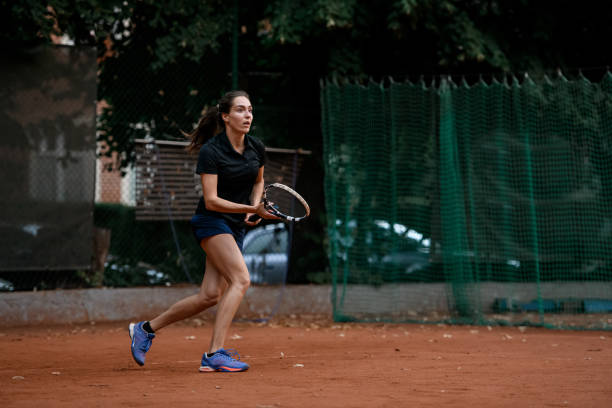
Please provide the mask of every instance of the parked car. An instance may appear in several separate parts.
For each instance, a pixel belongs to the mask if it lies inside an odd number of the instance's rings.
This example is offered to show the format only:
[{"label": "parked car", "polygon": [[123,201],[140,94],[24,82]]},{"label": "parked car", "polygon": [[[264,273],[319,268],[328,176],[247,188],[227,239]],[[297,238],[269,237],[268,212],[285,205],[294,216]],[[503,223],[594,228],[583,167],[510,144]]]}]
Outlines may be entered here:
[{"label": "parked car", "polygon": [[281,284],[285,282],[288,264],[287,250],[288,240],[288,231],[283,223],[270,224],[252,229],[246,233],[243,244],[243,255],[253,284]]},{"label": "parked car", "polygon": [[14,286],[11,282],[0,278],[0,291],[14,291]]},{"label": "parked car", "polygon": [[356,242],[358,235],[358,226],[357,221],[353,219],[344,224],[342,220],[336,219],[336,228],[332,237],[337,243],[337,256],[345,262],[349,262],[349,253],[355,255],[355,247],[358,243],[363,251],[367,251],[367,256],[360,265],[363,270],[372,270],[385,271],[381,277],[383,281],[409,281],[430,280],[429,271],[431,266],[430,251],[431,240],[419,232],[402,224],[376,219],[367,224],[367,230],[361,233],[360,243]]}]

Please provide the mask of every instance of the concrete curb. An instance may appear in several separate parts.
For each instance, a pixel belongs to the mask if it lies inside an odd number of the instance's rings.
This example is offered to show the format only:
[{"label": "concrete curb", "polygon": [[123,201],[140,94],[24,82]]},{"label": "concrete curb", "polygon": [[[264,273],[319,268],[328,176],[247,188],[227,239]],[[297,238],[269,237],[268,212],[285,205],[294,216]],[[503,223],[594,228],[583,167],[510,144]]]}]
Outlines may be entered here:
[{"label": "concrete curb", "polygon": [[[509,304],[517,304],[533,302],[541,292],[543,299],[571,299],[570,305],[585,299],[611,299],[612,282],[594,282],[564,282],[520,283],[487,282],[459,285],[455,288],[446,283],[398,283],[379,286],[359,285],[351,284],[338,290],[338,313],[354,316],[389,316],[411,318],[433,314],[449,316],[449,306],[456,298],[469,300],[471,306],[486,313],[494,313],[496,304],[500,299]],[[198,292],[199,287],[195,285],[182,285],[175,287],[112,288],[0,293],[0,327],[39,324],[55,324],[120,321],[150,319],[164,311],[175,302]],[[254,286],[249,289],[237,313],[238,318],[255,318],[307,314],[332,316],[331,285],[289,285],[285,286]],[[214,313],[213,308],[203,313]]]},{"label": "concrete curb", "polygon": [[[55,324],[120,321],[149,319],[164,311],[175,302],[198,292],[200,286],[192,285],[183,285],[176,287],[109,288],[60,290],[29,292],[0,293],[0,326],[5,327],[39,324]],[[331,285],[289,285],[287,286],[254,286],[249,289],[237,313],[237,317],[268,317],[272,313],[278,316],[294,314],[325,314],[331,316],[332,310],[330,299]]]}]

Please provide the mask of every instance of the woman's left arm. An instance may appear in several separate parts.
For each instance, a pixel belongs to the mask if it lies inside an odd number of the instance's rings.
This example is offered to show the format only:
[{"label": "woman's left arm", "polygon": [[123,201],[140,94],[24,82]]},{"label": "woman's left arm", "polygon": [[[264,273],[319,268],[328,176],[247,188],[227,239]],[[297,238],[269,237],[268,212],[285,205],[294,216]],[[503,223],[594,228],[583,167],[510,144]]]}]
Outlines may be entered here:
[{"label": "woman's left arm", "polygon": [[[260,203],[263,194],[264,186],[264,165],[259,168],[258,174],[253,186],[250,197],[251,203],[252,205],[256,205]],[[249,221],[249,217],[255,213],[247,213],[246,215],[245,222],[247,225],[254,226],[261,222],[261,218],[259,218],[255,221]]]}]

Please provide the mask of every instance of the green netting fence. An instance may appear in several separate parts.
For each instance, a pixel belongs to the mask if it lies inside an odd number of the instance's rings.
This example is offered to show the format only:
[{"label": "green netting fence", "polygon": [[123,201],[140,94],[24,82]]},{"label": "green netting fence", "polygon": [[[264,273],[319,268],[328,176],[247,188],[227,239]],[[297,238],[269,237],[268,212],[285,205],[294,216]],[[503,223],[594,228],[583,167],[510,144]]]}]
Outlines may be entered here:
[{"label": "green netting fence", "polygon": [[329,257],[333,283],[332,300],[335,320],[441,322],[479,324],[540,325],[551,327],[611,329],[612,319],[612,74],[607,73],[600,82],[592,82],[581,76],[571,80],[561,76],[536,80],[528,78],[455,83],[448,77],[432,83],[393,82],[364,84],[324,80],[321,89],[326,203],[328,214]]}]

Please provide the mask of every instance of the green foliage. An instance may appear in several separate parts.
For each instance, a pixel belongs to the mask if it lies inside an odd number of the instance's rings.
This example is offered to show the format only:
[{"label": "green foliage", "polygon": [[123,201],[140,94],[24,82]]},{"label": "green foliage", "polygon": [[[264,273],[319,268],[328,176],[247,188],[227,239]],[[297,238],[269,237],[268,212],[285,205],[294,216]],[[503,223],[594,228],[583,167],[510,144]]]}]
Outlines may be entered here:
[{"label": "green foliage", "polygon": [[[117,204],[97,204],[94,211],[94,222],[97,227],[111,229],[111,244],[108,260],[104,274],[104,286],[127,286],[171,283],[188,281],[187,280],[168,221],[135,221],[135,209]],[[177,235],[181,251],[181,255],[189,274],[195,282],[200,282],[203,276],[204,256],[202,251],[193,238],[189,224],[184,222],[175,222]]]},{"label": "green foliage", "polygon": [[120,153],[121,167],[127,166],[133,158],[133,142],[135,138],[149,136],[159,138],[180,137],[180,129],[190,130],[204,106],[222,95],[224,83],[217,80],[228,72],[224,63],[207,70],[207,76],[201,74],[204,58],[223,55],[222,39],[230,33],[233,9],[220,0],[200,1],[188,0],[168,2],[144,1],[50,0],[49,11],[43,2],[23,1],[13,5],[2,4],[6,12],[8,30],[3,32],[4,47],[38,44],[50,40],[50,35],[67,34],[76,44],[97,45],[100,64],[98,98],[109,104],[99,121],[99,140],[106,142],[109,148],[104,152],[109,156],[114,152]]},{"label": "green foliage", "polygon": [[[238,14],[239,24],[256,32],[259,46],[278,44],[295,45],[322,41],[318,58],[329,58],[343,49],[350,49],[354,55],[364,58],[372,45],[387,49],[387,44],[405,49],[416,41],[430,48],[438,59],[426,62],[428,67],[446,67],[452,69],[471,66],[475,63],[498,70],[531,69],[543,66],[562,66],[583,50],[580,46],[586,38],[605,37],[610,31],[603,5],[593,5],[576,16],[570,7],[566,10],[549,1],[538,2],[507,0],[470,1],[458,0],[387,0],[376,2],[361,0],[269,0],[258,3],[237,0],[238,10],[234,10],[233,3],[219,0],[178,0],[163,2],[153,1],[50,0],[48,4],[30,0],[2,3],[5,19],[3,39],[23,43],[37,42],[54,32],[53,23],[57,21],[56,34],[66,33],[78,44],[97,44],[102,55],[106,50],[104,39],[111,38],[116,59],[142,45],[150,56],[148,69],[165,71],[171,64],[199,63],[212,52],[218,52],[229,39],[233,20]],[[411,59],[427,57],[430,52],[423,49]],[[282,53],[280,48],[264,48],[262,50]]]},{"label": "green foliage", "polygon": [[[551,1],[503,0],[383,0],[375,2],[363,0],[268,0],[264,1],[176,0],[161,2],[150,0],[20,0],[13,2],[2,0],[2,47],[22,47],[48,42],[50,34],[66,34],[77,44],[96,45],[99,57],[98,100],[109,104],[98,120],[98,139],[109,144],[105,154],[119,153],[122,168],[128,167],[134,158],[134,139],[148,137],[174,139],[181,137],[181,130],[191,130],[203,110],[214,103],[231,85],[233,24],[238,17],[238,52],[239,86],[248,90],[254,99],[257,133],[270,146],[313,150],[312,163],[300,188],[314,202],[313,213],[325,214],[320,184],[310,182],[322,178],[322,141],[320,135],[319,78],[333,75],[357,78],[363,85],[369,76],[376,77],[450,73],[463,74],[509,71],[543,71],[558,67],[606,66],[609,57],[596,46],[598,39],[609,38],[612,30],[604,2],[581,8],[580,13]],[[292,279],[304,279],[307,274],[322,280],[330,274],[320,260],[324,257],[322,232],[327,222],[323,216],[304,226],[295,248],[299,272]],[[431,183],[431,176],[425,175],[416,185]],[[399,150],[410,150],[411,146],[400,145]]]},{"label": "green foliage", "polygon": [[27,46],[31,46],[46,42],[50,33],[53,31],[53,20],[50,18],[51,14],[47,9],[44,4],[36,0],[23,0],[16,2],[6,0],[2,0],[0,11],[2,26],[0,33],[0,44],[2,44],[2,48]]},{"label": "green foliage", "polygon": [[268,2],[264,16],[270,23],[272,30],[266,37],[282,44],[299,44],[306,39],[314,35],[320,35],[326,30],[331,30],[339,28],[346,29],[353,28],[355,8],[358,0],[319,0],[315,1],[299,0],[274,0]]},{"label": "green foliage", "polygon": [[139,2],[122,7],[122,26],[112,33],[112,56],[104,59],[100,71],[99,99],[104,100],[110,105],[104,112],[99,121],[100,141],[106,141],[110,148],[105,154],[111,155],[114,150],[121,153],[121,167],[127,166],[133,159],[133,141],[137,138],[151,137],[164,139],[181,137],[180,130],[191,130],[205,105],[215,100],[223,91],[223,84],[216,79],[224,76],[225,66],[212,64],[202,73],[202,61],[206,55],[213,56],[220,52],[221,43],[219,39],[229,31],[231,15],[221,1],[198,2],[190,1],[179,1],[168,4],[152,1]]}]

